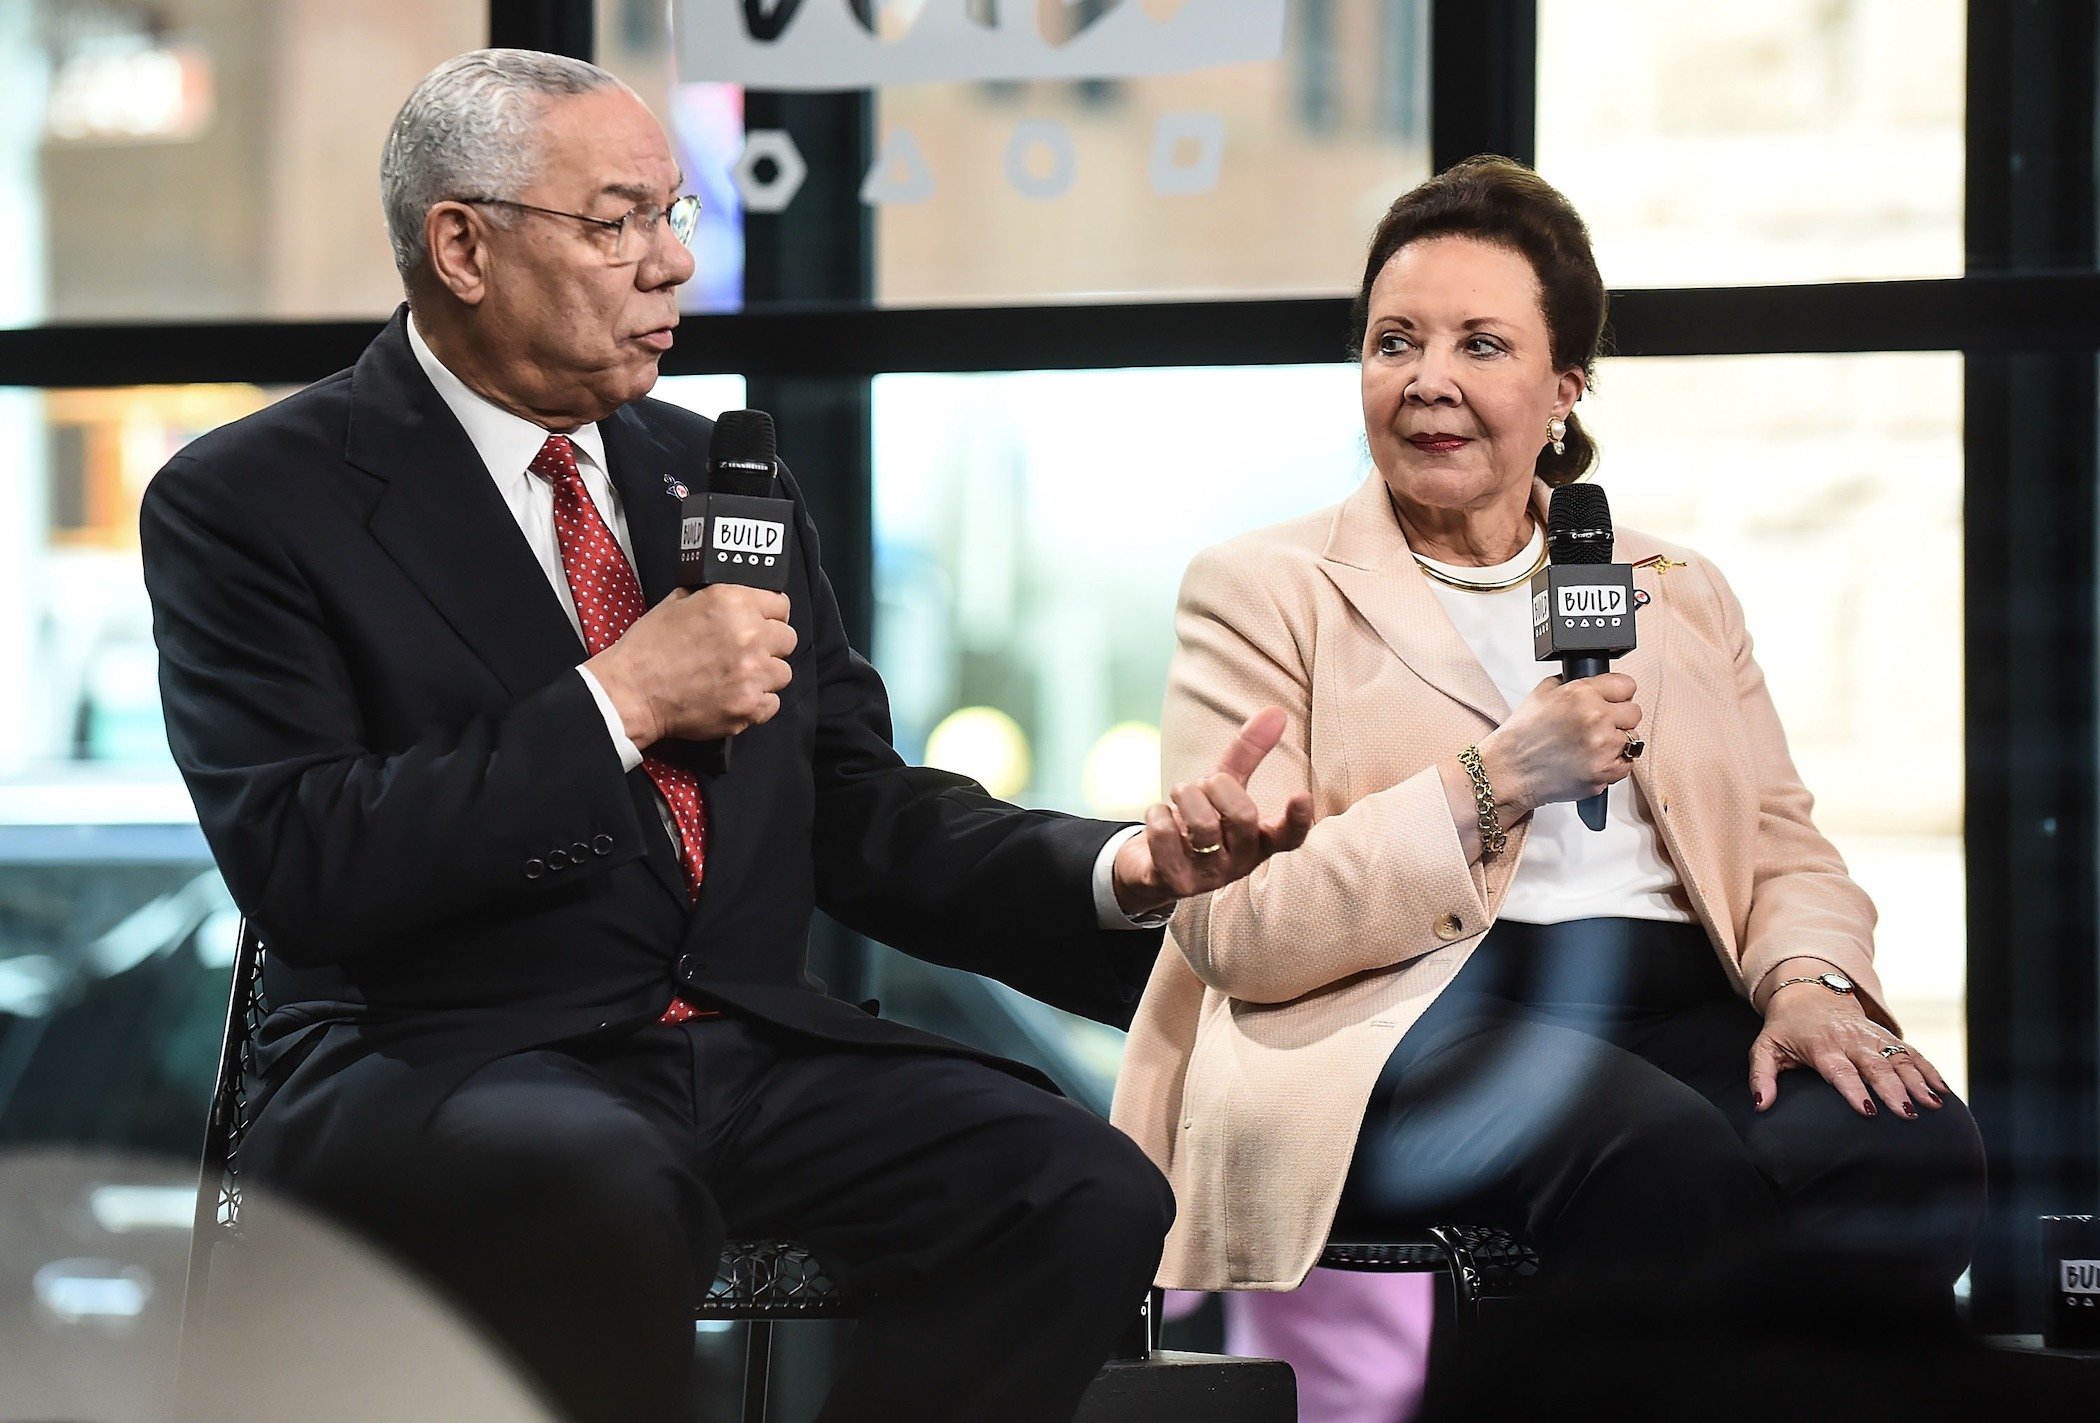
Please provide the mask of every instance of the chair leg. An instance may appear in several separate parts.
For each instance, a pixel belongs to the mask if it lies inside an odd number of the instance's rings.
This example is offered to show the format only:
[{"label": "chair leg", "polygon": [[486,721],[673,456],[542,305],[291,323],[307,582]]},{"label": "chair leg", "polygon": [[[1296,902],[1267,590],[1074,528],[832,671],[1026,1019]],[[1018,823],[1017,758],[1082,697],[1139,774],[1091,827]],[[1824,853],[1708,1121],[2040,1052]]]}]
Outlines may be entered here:
[{"label": "chair leg", "polygon": [[1111,1354],[1111,1359],[1125,1361],[1145,1361],[1159,1349],[1164,1297],[1164,1291],[1151,1287],[1141,1301],[1139,1308],[1117,1341]]},{"label": "chair leg", "polygon": [[1431,1230],[1446,1254],[1452,1323],[1461,1329],[1471,1329],[1479,1321],[1479,1277],[1465,1238],[1455,1230],[1444,1227],[1435,1227]]},{"label": "chair leg", "polygon": [[773,1322],[767,1319],[751,1319],[747,1325],[747,1344],[744,1389],[743,1423],[766,1423]]}]

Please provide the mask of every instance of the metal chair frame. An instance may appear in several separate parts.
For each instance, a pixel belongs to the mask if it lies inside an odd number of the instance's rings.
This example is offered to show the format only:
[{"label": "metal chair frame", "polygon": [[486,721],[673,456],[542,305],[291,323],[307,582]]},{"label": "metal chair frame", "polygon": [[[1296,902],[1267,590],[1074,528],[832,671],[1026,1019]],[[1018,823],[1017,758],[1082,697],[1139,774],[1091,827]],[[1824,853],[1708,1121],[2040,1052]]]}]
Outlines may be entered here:
[{"label": "metal chair frame", "polygon": [[[215,1248],[241,1238],[242,1187],[238,1153],[251,1121],[250,1084],[256,1079],[255,1038],[268,1010],[263,991],[264,946],[246,919],[241,920],[224,1037],[207,1123],[183,1309],[177,1395],[199,1374],[195,1351],[202,1347],[201,1321]],[[737,1321],[747,1325],[743,1423],[764,1423],[769,1389],[774,1325],[781,1321],[851,1318],[856,1312],[850,1293],[841,1289],[806,1246],[786,1240],[736,1240],[725,1243],[713,1282],[695,1309],[696,1321]],[[1318,1261],[1325,1268],[1382,1272],[1441,1272],[1447,1279],[1444,1302],[1451,1323],[1464,1328],[1476,1322],[1483,1302],[1512,1295],[1539,1269],[1537,1252],[1508,1232],[1491,1227],[1434,1225],[1417,1235],[1376,1242],[1330,1241]],[[1162,1292],[1154,1290],[1144,1302],[1118,1358],[1145,1358],[1159,1348]]]}]

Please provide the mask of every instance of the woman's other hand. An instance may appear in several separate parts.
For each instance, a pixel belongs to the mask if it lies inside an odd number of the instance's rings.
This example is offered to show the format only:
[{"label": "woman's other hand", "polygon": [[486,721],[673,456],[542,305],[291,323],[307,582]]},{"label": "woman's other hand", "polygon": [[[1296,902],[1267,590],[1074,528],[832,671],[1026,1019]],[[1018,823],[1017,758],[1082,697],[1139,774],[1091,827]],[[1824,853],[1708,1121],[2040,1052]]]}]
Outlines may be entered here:
[{"label": "woman's other hand", "polygon": [[1638,690],[1633,679],[1622,673],[1607,673],[1570,682],[1554,676],[1541,681],[1505,722],[1478,745],[1482,763],[1499,802],[1521,815],[1549,803],[1582,800],[1626,778],[1633,764],[1625,755],[1630,735],[1641,723],[1643,711],[1633,700]]},{"label": "woman's other hand", "polygon": [[[1791,1068],[1811,1067],[1839,1091],[1861,1116],[1876,1115],[1875,1097],[1901,1116],[1916,1119],[1919,1105],[1937,1110],[1948,1087],[1940,1073],[1926,1058],[1869,1018],[1855,995],[1834,993],[1820,984],[1802,983],[1778,990],[1765,1005],[1765,1026],[1750,1050],[1750,1086],[1757,1111],[1768,1111],[1777,1097],[1778,1073]],[[1903,1048],[1900,1052],[1884,1054],[1891,1046]]]}]

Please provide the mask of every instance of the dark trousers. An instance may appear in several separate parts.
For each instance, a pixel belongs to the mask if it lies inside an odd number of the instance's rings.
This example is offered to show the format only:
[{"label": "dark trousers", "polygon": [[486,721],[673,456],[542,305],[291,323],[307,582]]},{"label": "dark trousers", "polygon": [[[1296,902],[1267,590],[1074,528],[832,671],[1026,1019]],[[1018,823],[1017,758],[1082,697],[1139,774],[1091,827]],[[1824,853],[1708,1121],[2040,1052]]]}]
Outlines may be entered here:
[{"label": "dark trousers", "polygon": [[693,1304],[709,1282],[725,1235],[800,1239],[865,1306],[838,1383],[819,1417],[826,1423],[872,1420],[1067,1420],[1118,1336],[1127,1331],[1155,1271],[1173,1206],[1165,1180],[1127,1139],[1081,1108],[975,1060],[930,1054],[849,1050],[725,1017],[643,1029],[614,1042],[544,1049],[501,1058],[467,1076],[441,1101],[404,1161],[310,1158],[283,1183],[399,1252],[467,1308],[574,1420],[662,1423],[681,1417],[693,1360]]},{"label": "dark trousers", "polygon": [[1954,1098],[1912,1120],[1886,1109],[1863,1118],[1813,1070],[1782,1073],[1774,1106],[1757,1113],[1748,1088],[1748,1054],[1762,1017],[1731,989],[1702,930],[1688,925],[1605,918],[1552,926],[1499,923],[1391,1056],[1373,1092],[1344,1190],[1336,1228],[1372,1232],[1443,1217],[1497,1223],[1527,1231],[1563,1287],[1723,1303],[1788,1297],[1803,1284],[1825,1303],[1865,1295],[1909,1318],[1949,1313],[1949,1287],[1966,1265],[1984,1205],[1981,1139],[1965,1106]]}]

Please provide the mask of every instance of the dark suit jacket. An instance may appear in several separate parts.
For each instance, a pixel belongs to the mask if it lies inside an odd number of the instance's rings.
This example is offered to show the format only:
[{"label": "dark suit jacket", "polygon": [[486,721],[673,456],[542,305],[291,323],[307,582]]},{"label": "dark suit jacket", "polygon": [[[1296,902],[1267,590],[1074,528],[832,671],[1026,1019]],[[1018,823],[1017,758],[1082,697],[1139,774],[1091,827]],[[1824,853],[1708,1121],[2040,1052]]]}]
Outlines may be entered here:
[{"label": "dark suit jacket", "polygon": [[[709,822],[704,893],[691,905],[643,772],[625,773],[576,666],[587,655],[469,440],[414,360],[400,311],[354,367],[189,445],[154,478],[142,505],[142,542],[170,741],[227,884],[272,951],[266,984],[274,1012],[262,1036],[267,1086],[292,1099],[387,1060],[388,1099],[406,1108],[491,1056],[652,1020],[677,988],[808,1037],[884,1049],[970,1051],[823,996],[803,969],[812,907],[916,956],[993,975],[1040,999],[1111,1022],[1126,1022],[1160,935],[1098,929],[1088,887],[1093,863],[1114,825],[1001,804],[966,779],[900,762],[879,676],[848,644],[807,515],[798,514],[790,599],[798,643],[779,715],[739,737],[732,770],[703,781]],[[712,421],[645,399],[601,423],[649,603],[675,587],[678,504],[665,479],[702,486]]]}]

